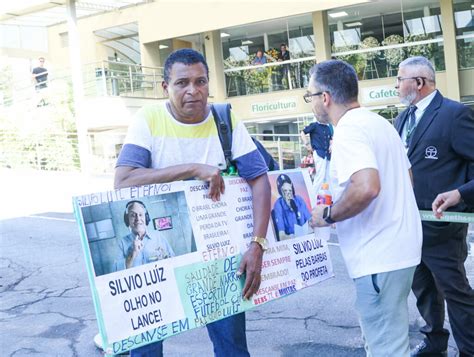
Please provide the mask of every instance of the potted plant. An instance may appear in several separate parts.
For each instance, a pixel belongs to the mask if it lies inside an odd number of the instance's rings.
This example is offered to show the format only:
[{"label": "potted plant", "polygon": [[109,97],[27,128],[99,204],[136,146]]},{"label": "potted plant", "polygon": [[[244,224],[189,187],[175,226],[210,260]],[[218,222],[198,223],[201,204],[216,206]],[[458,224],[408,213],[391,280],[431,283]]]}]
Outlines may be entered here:
[{"label": "potted plant", "polygon": [[[392,48],[384,50],[384,52],[386,61],[388,65],[388,76],[396,75],[398,66],[400,62],[402,62],[405,58],[405,52],[404,48]],[[398,44],[402,44],[404,41],[402,36],[395,34],[389,36],[382,41],[382,46],[389,46]],[[393,74],[394,70],[396,72]]]},{"label": "potted plant", "polygon": [[[408,57],[418,56],[422,56],[428,59],[432,58],[435,48],[435,43],[427,43],[423,44],[412,46],[407,47]],[[430,37],[424,34],[418,35],[409,35],[407,38],[407,42],[415,42],[422,41],[430,39]]]},{"label": "potted plant", "polygon": [[250,69],[243,71],[243,76],[245,80],[245,83],[247,87],[247,94],[252,94],[267,92],[271,83],[271,78],[270,78],[272,71],[271,67],[264,67],[266,68]]},{"label": "potted plant", "polygon": [[[362,79],[364,70],[366,65],[366,61],[362,54],[358,53],[348,53],[340,55],[336,52],[336,48],[333,44],[332,48],[333,56],[348,63],[352,65],[356,71],[359,79]],[[348,52],[357,50],[359,46],[353,45],[337,47],[337,52]]]},{"label": "potted plant", "polygon": [[[372,51],[366,52],[361,53],[361,56],[365,59],[366,63],[364,70],[363,78],[365,78],[367,74],[370,74],[373,79],[374,75],[378,78],[379,77],[378,70],[375,63],[375,59],[380,55],[381,50]],[[364,39],[360,44],[360,49],[368,49],[380,47],[379,41],[373,36],[369,36]]]},{"label": "potted plant", "polygon": [[[241,88],[243,80],[243,71],[231,71],[229,72],[225,72],[225,74],[227,85],[227,95],[229,96],[231,92],[235,92],[235,95],[241,95]],[[247,64],[243,61],[239,61],[235,60],[233,56],[230,56],[223,60],[224,69],[232,69],[241,67]]]}]

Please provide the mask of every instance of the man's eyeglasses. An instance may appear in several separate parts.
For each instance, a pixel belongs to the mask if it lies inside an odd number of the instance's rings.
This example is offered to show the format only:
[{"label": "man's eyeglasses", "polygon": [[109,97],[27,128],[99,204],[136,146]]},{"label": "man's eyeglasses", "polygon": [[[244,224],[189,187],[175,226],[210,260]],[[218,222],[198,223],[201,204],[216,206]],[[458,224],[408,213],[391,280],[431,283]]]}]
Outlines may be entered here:
[{"label": "man's eyeglasses", "polygon": [[401,81],[411,79],[415,80],[417,79],[421,79],[425,81],[429,81],[430,80],[425,77],[418,76],[416,77],[397,77],[396,80],[398,85]]},{"label": "man's eyeglasses", "polygon": [[307,93],[303,95],[303,98],[306,103],[310,103],[312,100],[314,96],[319,96],[323,94],[325,92],[323,91],[315,93]]}]

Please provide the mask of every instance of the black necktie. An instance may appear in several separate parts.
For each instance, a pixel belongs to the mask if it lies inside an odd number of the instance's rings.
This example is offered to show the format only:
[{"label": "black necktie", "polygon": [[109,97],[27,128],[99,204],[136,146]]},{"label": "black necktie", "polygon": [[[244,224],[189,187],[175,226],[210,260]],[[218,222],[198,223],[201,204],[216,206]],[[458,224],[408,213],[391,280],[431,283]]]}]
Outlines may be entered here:
[{"label": "black necktie", "polygon": [[414,105],[409,106],[408,117],[406,134],[406,147],[409,147],[411,141],[412,135],[416,127],[416,117],[415,113],[417,109],[418,108]]}]

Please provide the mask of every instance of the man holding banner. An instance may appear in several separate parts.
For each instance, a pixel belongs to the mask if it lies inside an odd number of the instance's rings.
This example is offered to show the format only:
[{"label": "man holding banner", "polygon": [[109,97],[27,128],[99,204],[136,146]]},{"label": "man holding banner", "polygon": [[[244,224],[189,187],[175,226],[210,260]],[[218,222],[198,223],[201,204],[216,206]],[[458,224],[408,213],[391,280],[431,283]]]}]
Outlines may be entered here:
[{"label": "man holding banner", "polygon": [[[400,63],[396,87],[399,91],[400,101],[409,107],[396,118],[395,126],[405,143],[409,160],[412,164],[415,196],[420,210],[435,210],[438,217],[446,207],[453,206],[449,209],[456,212],[469,212],[474,206],[474,118],[473,111],[463,104],[444,98],[436,88],[435,70],[431,62],[422,56],[409,58]],[[474,291],[467,280],[464,264],[467,257],[466,235],[468,227],[466,223],[423,221],[423,240],[422,261],[416,269],[412,288],[417,300],[417,307],[426,323],[420,330],[425,336],[424,340],[413,350],[413,356],[423,356],[427,355],[446,356],[448,347],[449,331],[444,328],[445,312],[445,299],[447,304],[450,325],[461,356],[474,356]]]},{"label": "man holding banner", "polygon": [[317,205],[314,210],[311,225],[321,227],[335,223],[341,250],[350,276],[354,281],[357,295],[356,304],[362,331],[366,342],[367,356],[409,356],[409,324],[407,300],[409,294],[415,268],[420,263],[422,238],[421,223],[410,179],[410,165],[403,145],[393,126],[381,116],[360,107],[358,100],[358,82],[355,70],[348,63],[338,60],[320,62],[312,68],[306,101],[311,101],[313,112],[319,120],[337,126],[333,139],[332,156],[329,173],[334,202],[331,206]]},{"label": "man holding banner", "polygon": [[[226,168],[224,155],[210,107],[207,102],[209,91],[209,79],[207,63],[201,54],[191,49],[181,49],[170,54],[165,63],[163,89],[170,99],[165,103],[142,108],[136,115],[136,119],[131,125],[116,166],[115,179],[116,188],[191,179],[198,179],[208,182],[208,195],[214,201],[218,201],[225,188],[220,168]],[[256,148],[243,123],[232,116],[233,132],[232,158],[236,165],[240,176],[246,179],[251,188],[253,197],[253,223],[254,237],[243,257],[237,274],[245,274],[245,284],[243,290],[243,297],[248,300],[260,287],[262,259],[270,213],[271,196],[266,164]],[[207,325],[209,335],[213,343],[215,356],[249,356],[246,340],[245,327],[245,315],[241,313]],[[162,342],[157,342],[131,351],[131,356],[162,356]]]}]

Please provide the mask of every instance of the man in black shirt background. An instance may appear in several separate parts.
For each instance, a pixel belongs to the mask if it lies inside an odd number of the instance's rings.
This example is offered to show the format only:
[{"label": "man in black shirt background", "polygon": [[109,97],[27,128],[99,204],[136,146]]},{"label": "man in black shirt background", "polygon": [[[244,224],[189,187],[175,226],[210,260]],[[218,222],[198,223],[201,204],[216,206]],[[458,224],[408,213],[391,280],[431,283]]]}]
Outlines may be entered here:
[{"label": "man in black shirt background", "polygon": [[48,72],[46,68],[44,66],[45,59],[41,56],[38,60],[39,62],[39,66],[34,68],[33,68],[32,72],[33,82],[34,80],[36,90],[39,90],[47,87],[47,82]]}]

